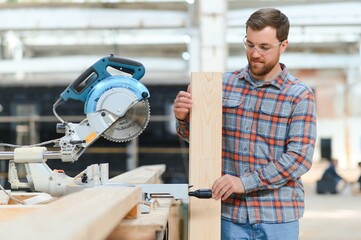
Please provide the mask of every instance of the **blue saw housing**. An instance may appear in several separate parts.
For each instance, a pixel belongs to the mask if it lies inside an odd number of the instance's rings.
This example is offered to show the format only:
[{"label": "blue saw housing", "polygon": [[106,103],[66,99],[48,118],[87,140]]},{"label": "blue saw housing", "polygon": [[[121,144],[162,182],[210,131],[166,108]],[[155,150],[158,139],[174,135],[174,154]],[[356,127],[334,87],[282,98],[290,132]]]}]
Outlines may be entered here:
[{"label": "blue saw housing", "polygon": [[[148,90],[139,80],[145,75],[145,67],[140,63],[129,59],[116,57],[112,56],[102,58],[95,63],[84,72],[60,94],[60,101],[66,101],[70,99],[77,100],[84,102],[84,114],[95,112],[98,101],[104,92],[113,88],[125,88],[133,92],[137,97],[139,101],[150,97],[150,94]],[[124,75],[111,75],[108,71],[108,67],[113,68],[131,75],[132,76]]]},{"label": "blue saw housing", "polygon": [[148,90],[142,83],[135,79],[130,77],[124,76],[112,76],[107,78],[95,85],[89,93],[85,103],[84,109],[84,113],[89,113],[96,112],[96,109],[99,98],[107,91],[114,88],[124,88],[133,92],[137,97],[139,101],[146,98],[150,98],[150,94]]}]

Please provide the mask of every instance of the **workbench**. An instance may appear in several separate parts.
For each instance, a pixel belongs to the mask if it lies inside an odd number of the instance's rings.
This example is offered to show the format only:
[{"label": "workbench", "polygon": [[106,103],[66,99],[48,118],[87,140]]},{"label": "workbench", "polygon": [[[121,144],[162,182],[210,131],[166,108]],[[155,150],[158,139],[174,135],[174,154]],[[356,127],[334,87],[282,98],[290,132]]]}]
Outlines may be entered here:
[{"label": "workbench", "polygon": [[[90,188],[58,198],[44,204],[32,205],[22,205],[13,203],[9,205],[0,205],[0,234],[8,239],[27,239],[46,240],[50,239],[93,240],[101,239],[112,240],[118,239],[125,240],[160,240],[167,239],[176,240],[180,238],[179,223],[179,210],[180,202],[170,198],[155,198],[149,213],[141,214],[139,210],[139,202],[141,202],[141,187],[111,187],[109,188]],[[137,168],[111,179],[112,182],[143,183],[160,183],[160,177],[165,170],[165,165],[154,165]],[[38,193],[19,193],[17,198],[23,199],[30,198]]]},{"label": "workbench", "polygon": [[[120,223],[112,232],[108,237],[107,240],[114,240],[118,239],[127,240],[161,240],[165,239],[174,240],[169,236],[174,236],[174,232],[175,233],[179,232],[177,224],[170,216],[170,211],[178,211],[178,206],[180,205],[176,201],[169,198],[156,198],[155,200],[159,205],[148,214],[142,214],[136,218],[132,219],[123,219]],[[172,224],[169,222],[172,221]]]}]

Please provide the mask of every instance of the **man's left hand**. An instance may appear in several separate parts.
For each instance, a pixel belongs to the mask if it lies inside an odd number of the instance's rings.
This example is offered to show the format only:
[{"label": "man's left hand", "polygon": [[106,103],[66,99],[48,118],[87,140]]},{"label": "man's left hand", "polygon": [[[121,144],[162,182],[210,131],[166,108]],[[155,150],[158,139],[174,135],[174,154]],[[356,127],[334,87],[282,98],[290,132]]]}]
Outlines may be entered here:
[{"label": "man's left hand", "polygon": [[232,193],[236,193],[240,194],[245,192],[244,186],[239,177],[232,176],[227,174],[217,179],[214,183],[212,187],[212,197],[216,200],[220,199],[224,200],[228,198]]}]

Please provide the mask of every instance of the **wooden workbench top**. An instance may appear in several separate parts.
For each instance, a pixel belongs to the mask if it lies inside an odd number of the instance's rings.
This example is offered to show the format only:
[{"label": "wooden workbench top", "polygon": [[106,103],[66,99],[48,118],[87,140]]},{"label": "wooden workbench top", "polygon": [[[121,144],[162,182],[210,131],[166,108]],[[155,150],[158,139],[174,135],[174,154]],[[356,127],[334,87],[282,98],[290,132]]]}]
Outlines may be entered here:
[{"label": "wooden workbench top", "polygon": [[[93,240],[116,240],[163,240],[165,236],[169,235],[168,226],[170,221],[172,221],[170,212],[173,211],[173,222],[169,228],[172,229],[173,235],[169,239],[175,240],[179,239],[179,233],[178,208],[180,203],[171,198],[160,198],[154,199],[158,204],[152,204],[157,207],[152,208],[148,214],[141,214],[137,211],[134,218],[125,218],[126,214],[135,209],[140,200],[141,192],[139,187],[123,187],[121,188],[104,188],[88,189],[75,193],[61,197],[49,203],[38,205],[24,205],[12,203],[14,205],[0,205],[0,234],[6,234],[8,240],[13,239],[49,239],[50,235],[52,239]],[[147,183],[159,183],[161,175],[165,169],[163,165],[153,165],[138,168],[116,177],[110,182]],[[17,198],[23,200],[29,196],[18,195]],[[55,232],[60,232],[56,237],[52,234]],[[135,194],[132,193],[136,190]]]},{"label": "wooden workbench top", "polygon": [[170,213],[170,210],[175,201],[174,199],[170,198],[162,198],[154,200],[160,204],[146,214],[140,214],[137,218],[133,219],[123,219],[117,227],[113,231],[109,236],[107,240],[146,240],[154,240],[163,239],[163,235],[167,233],[167,225]]}]

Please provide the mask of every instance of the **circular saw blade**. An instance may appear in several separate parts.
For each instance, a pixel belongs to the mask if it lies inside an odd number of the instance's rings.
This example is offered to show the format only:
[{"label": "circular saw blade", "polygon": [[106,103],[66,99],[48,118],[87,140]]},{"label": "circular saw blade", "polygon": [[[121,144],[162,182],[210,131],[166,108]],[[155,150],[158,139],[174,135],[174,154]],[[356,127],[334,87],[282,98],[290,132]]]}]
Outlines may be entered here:
[{"label": "circular saw blade", "polygon": [[150,108],[147,98],[138,102],[131,107],[124,116],[120,118],[111,125],[102,135],[105,138],[111,141],[118,142],[123,142],[130,141],[140,135],[146,127],[149,121],[150,115]]}]

